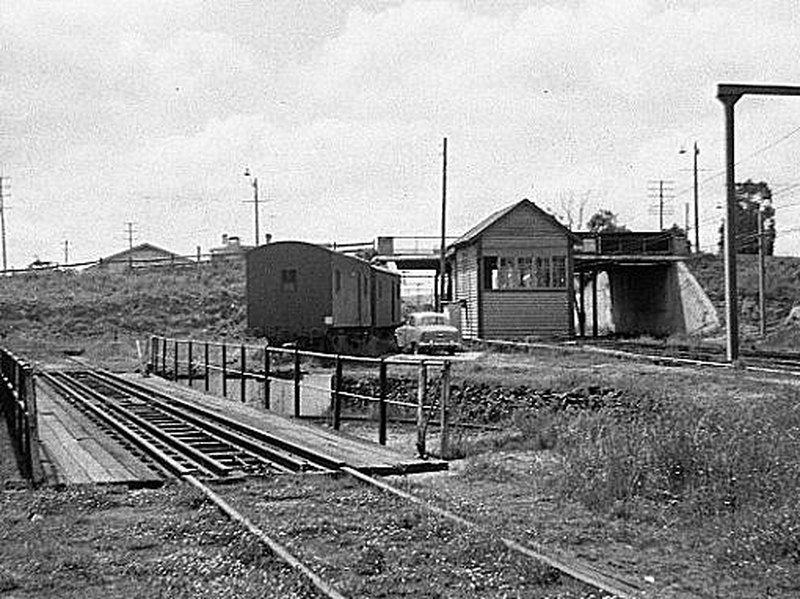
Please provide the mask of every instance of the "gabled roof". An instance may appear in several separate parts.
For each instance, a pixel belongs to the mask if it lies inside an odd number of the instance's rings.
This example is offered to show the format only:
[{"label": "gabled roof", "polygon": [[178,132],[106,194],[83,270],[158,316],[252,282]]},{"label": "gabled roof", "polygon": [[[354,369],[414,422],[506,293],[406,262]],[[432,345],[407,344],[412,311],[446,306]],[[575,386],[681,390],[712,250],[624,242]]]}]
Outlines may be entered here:
[{"label": "gabled roof", "polygon": [[102,262],[107,262],[118,261],[126,259],[129,255],[134,254],[139,251],[151,251],[162,255],[165,257],[188,261],[190,261],[184,257],[149,243],[143,243],[109,256],[102,258]]},{"label": "gabled roof", "polygon": [[542,218],[546,220],[569,236],[574,237],[573,233],[553,216],[540,208],[528,199],[524,199],[514,204],[512,204],[490,215],[480,222],[454,242],[449,247],[455,247],[467,244],[473,241],[494,224],[516,209],[525,206],[529,207],[538,213]]}]

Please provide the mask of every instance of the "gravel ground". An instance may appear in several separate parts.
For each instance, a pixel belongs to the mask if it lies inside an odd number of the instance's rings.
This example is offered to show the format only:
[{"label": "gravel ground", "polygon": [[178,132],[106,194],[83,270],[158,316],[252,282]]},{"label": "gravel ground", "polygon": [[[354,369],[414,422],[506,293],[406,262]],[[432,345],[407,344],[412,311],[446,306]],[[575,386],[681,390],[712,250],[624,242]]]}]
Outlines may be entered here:
[{"label": "gravel ground", "polygon": [[600,596],[587,587],[561,575],[558,571],[507,550],[497,538],[448,521],[406,501],[368,487],[350,478],[282,477],[266,481],[253,481],[242,487],[220,489],[227,499],[304,560],[308,560],[320,575],[333,582],[346,596],[354,598],[383,597],[489,597],[493,598],[532,597],[571,598]]}]

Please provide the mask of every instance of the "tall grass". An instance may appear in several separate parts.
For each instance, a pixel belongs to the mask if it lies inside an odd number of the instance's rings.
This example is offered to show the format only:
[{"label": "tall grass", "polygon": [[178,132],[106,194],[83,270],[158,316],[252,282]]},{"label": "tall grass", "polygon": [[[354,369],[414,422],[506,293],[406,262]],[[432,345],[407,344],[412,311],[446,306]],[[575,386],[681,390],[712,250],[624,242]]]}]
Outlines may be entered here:
[{"label": "tall grass", "polygon": [[620,515],[631,514],[644,505],[668,511],[686,526],[722,523],[720,544],[728,558],[736,554],[756,556],[763,560],[791,559],[800,562],[800,508],[800,394],[793,390],[783,390],[755,401],[733,397],[703,403],[693,399],[659,397],[651,410],[637,412],[624,418],[604,410],[561,416],[555,424],[557,438],[556,449],[563,459],[563,471],[557,482],[563,492],[594,509]]}]

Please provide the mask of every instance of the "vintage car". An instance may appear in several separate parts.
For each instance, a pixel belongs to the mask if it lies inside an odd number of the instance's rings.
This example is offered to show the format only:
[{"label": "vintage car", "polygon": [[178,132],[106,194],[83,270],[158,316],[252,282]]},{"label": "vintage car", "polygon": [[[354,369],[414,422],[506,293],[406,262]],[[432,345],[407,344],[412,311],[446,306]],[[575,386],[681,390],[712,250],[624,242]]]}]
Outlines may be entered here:
[{"label": "vintage car", "polygon": [[452,354],[456,352],[461,346],[460,334],[457,328],[451,325],[447,314],[436,312],[415,312],[408,315],[404,324],[396,329],[395,333],[397,344],[400,350],[413,353],[440,350]]}]

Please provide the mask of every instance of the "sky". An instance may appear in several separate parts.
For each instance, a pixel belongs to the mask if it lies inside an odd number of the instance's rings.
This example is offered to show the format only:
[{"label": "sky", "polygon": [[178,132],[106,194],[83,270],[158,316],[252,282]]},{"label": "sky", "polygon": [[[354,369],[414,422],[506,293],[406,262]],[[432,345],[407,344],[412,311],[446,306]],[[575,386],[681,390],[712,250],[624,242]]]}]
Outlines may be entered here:
[{"label": "sky", "polygon": [[[493,211],[526,197],[563,219],[583,204],[584,222],[595,210],[608,209],[633,230],[658,230],[657,201],[649,195],[654,181],[667,180],[666,224],[684,224],[684,204],[692,202],[692,144],[699,144],[701,247],[715,249],[724,195],[724,119],[716,93],[718,83],[800,84],[800,5],[794,0],[340,0],[230,0],[4,0],[0,5],[0,173],[4,178],[9,267],[23,267],[35,259],[63,261],[64,240],[69,240],[69,262],[95,259],[127,248],[126,222],[134,222],[135,243],[148,242],[185,255],[219,245],[223,233],[254,241],[252,190],[245,168],[258,177],[262,205],[261,236],[322,242],[364,242],[381,235],[438,235],[442,181],[442,139],[448,138],[447,233],[457,237]],[[800,255],[800,98],[746,96],[736,104],[737,179],[765,180],[774,191],[778,254]]]}]

